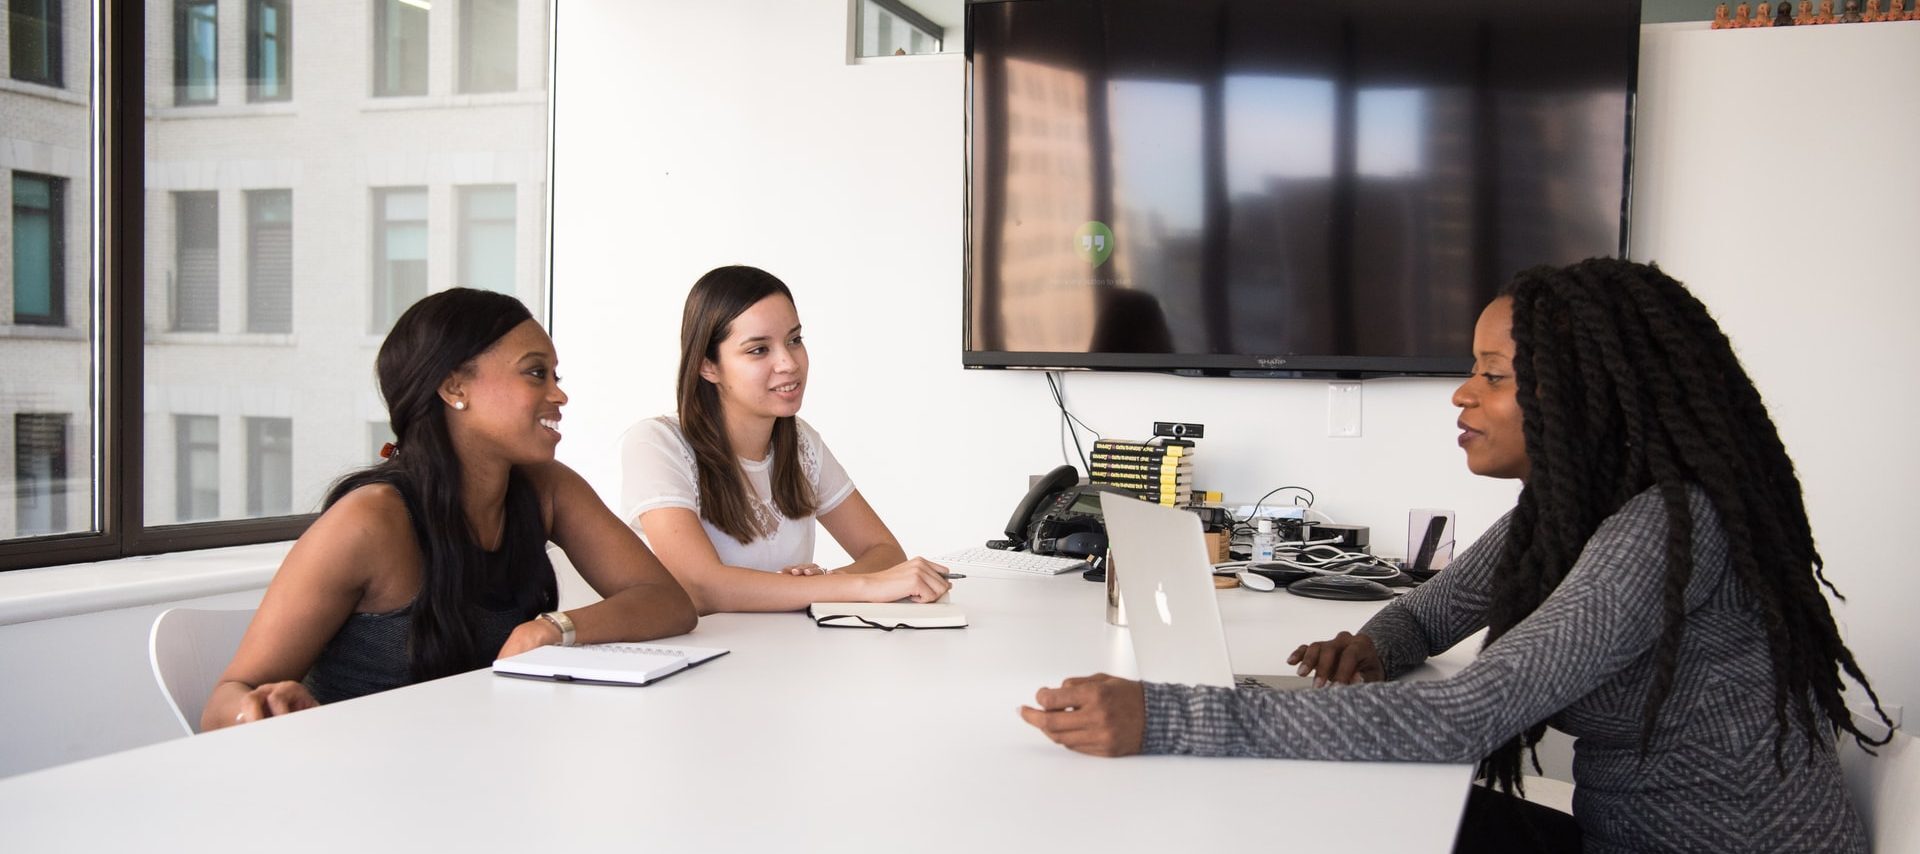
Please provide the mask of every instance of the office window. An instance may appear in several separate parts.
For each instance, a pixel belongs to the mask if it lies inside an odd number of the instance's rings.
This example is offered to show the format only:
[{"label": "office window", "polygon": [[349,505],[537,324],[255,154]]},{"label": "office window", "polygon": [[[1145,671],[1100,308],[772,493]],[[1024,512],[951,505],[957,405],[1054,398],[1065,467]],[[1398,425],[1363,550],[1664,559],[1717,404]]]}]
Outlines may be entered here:
[{"label": "office window", "polygon": [[249,0],[247,44],[248,101],[276,101],[290,99],[292,91],[291,70],[291,0]]},{"label": "office window", "polygon": [[16,413],[14,417],[16,533],[19,537],[63,533],[68,530],[66,518],[68,414]]},{"label": "office window", "polygon": [[60,178],[15,171],[12,176],[13,226],[12,244],[13,322],[17,324],[65,325],[65,180]]},{"label": "office window", "polygon": [[480,288],[511,294],[515,293],[515,188],[511,185],[461,187],[459,196],[460,216],[459,283],[468,287]]},{"label": "office window", "polygon": [[945,41],[945,30],[900,0],[860,0],[857,9],[857,55],[864,57],[927,54],[942,52]]},{"label": "office window", "polygon": [[427,93],[428,71],[428,16],[431,5],[427,0],[374,0],[374,94],[378,96],[423,95]]},{"label": "office window", "polygon": [[213,104],[217,99],[217,55],[218,51],[217,24],[217,3],[212,0],[176,0],[174,20],[175,24],[175,104]]},{"label": "office window", "polygon": [[261,333],[288,333],[292,331],[292,231],[291,190],[251,190],[245,194],[248,220],[247,295],[247,331]]},{"label": "office window", "polygon": [[63,37],[61,25],[61,0],[11,0],[8,11],[10,75],[13,79],[58,87],[62,85]]},{"label": "office window", "polygon": [[468,0],[460,9],[459,30],[460,52],[460,92],[488,92],[511,91],[517,86],[517,0]]},{"label": "office window", "polygon": [[378,189],[374,191],[374,286],[371,332],[383,335],[405,309],[427,293],[427,194],[424,187]]},{"label": "office window", "polygon": [[292,512],[292,420],[287,418],[250,417],[245,419],[248,467],[247,516],[252,517],[286,515]]},{"label": "office window", "polygon": [[[43,497],[55,456],[35,453],[0,468],[0,571],[298,537],[314,502],[334,477],[378,459],[366,422],[379,418],[372,366],[379,337],[402,309],[470,269],[478,285],[513,289],[538,313],[545,247],[540,241],[491,237],[543,232],[543,194],[524,169],[547,160],[547,76],[517,67],[551,35],[553,0],[494,3],[422,0],[308,3],[297,0],[149,0],[103,3],[68,0],[0,0],[0,101],[0,452],[14,452],[16,414],[69,413],[59,462],[66,472],[63,537],[42,536],[61,519]],[[482,193],[463,204],[461,186],[511,186],[516,195]],[[383,94],[402,95],[405,109],[358,109]],[[108,243],[101,221],[145,224]],[[250,426],[241,415],[283,416],[285,426]],[[126,84],[112,101],[95,93],[102,80]],[[449,97],[500,87],[514,97]],[[94,267],[103,254],[119,261],[112,277]]]},{"label": "office window", "polygon": [[213,519],[219,515],[219,459],[218,420],[216,416],[174,415],[176,455],[176,504],[175,521],[182,522]]},{"label": "office window", "polygon": [[176,331],[218,331],[218,194],[210,191],[174,192],[175,254],[175,279],[172,329]]}]

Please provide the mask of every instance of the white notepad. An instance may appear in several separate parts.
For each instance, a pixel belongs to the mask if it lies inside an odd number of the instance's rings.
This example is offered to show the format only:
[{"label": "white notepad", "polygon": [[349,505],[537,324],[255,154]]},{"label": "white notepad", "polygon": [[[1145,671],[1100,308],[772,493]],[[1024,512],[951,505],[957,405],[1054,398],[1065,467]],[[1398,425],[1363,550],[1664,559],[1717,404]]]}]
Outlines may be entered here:
[{"label": "white notepad", "polygon": [[855,602],[823,602],[810,605],[809,614],[818,625],[825,627],[877,628],[890,631],[897,628],[962,628],[968,625],[965,613],[957,606],[949,602],[919,604],[906,602],[867,603]]},{"label": "white notepad", "polygon": [[547,645],[493,663],[493,670],[498,675],[597,684],[628,685],[645,685],[726,654],[725,649],[629,643],[610,643],[568,647]]}]

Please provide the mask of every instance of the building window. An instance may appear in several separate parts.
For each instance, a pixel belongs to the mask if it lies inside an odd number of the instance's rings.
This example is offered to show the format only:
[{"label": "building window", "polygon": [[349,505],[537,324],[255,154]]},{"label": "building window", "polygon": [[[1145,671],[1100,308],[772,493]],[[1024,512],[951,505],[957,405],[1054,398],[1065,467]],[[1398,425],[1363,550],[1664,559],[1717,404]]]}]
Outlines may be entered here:
[{"label": "building window", "polygon": [[249,0],[247,48],[248,101],[286,101],[292,94],[290,52],[292,46],[290,12],[291,0]]},{"label": "building window", "polygon": [[65,180],[61,178],[14,171],[12,178],[13,219],[12,257],[13,275],[13,322],[17,324],[65,325]]},{"label": "building window", "polygon": [[857,16],[857,55],[865,57],[911,55],[937,53],[943,51],[945,29],[899,0],[859,0]]},{"label": "building window", "polygon": [[423,95],[427,93],[428,68],[428,0],[375,0],[374,55],[374,94],[378,96]]},{"label": "building window", "polygon": [[479,288],[510,294],[515,292],[516,269],[515,262],[515,187],[510,184],[460,187],[459,283],[468,287]]},{"label": "building window", "polygon": [[460,91],[470,93],[512,91],[517,87],[517,0],[469,0],[461,7],[459,27],[460,55]]},{"label": "building window", "polygon": [[61,0],[11,0],[8,5],[10,75],[13,79],[57,87],[62,86],[62,57]]},{"label": "building window", "polygon": [[254,518],[292,514],[292,420],[287,418],[247,417],[245,421],[247,441],[248,477],[247,516]]},{"label": "building window", "polygon": [[427,293],[427,193],[424,187],[378,189],[374,190],[374,288],[370,324],[372,333],[384,334],[404,310]]},{"label": "building window", "polygon": [[292,329],[292,222],[290,189],[249,191],[245,193],[248,221],[247,331],[258,333],[290,333]]},{"label": "building window", "polygon": [[16,413],[14,417],[16,506],[16,531],[19,537],[63,533],[68,530],[66,519],[68,414]]},{"label": "building window", "polygon": [[217,4],[212,0],[175,0],[175,104],[213,104],[217,99],[217,57],[218,49]]},{"label": "building window", "polygon": [[176,455],[176,522],[215,519],[219,512],[219,449],[217,416],[174,415]]},{"label": "building window", "polygon": [[175,275],[172,329],[176,331],[218,331],[218,194],[212,191],[174,192],[175,234]]}]

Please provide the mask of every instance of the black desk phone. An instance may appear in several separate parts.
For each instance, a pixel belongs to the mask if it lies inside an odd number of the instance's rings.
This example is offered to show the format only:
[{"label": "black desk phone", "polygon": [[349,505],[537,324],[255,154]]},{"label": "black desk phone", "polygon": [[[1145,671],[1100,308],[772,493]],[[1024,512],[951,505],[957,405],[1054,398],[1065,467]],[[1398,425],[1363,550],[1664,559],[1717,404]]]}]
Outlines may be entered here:
[{"label": "black desk phone", "polygon": [[1020,501],[1006,527],[1007,540],[988,543],[995,547],[1018,549],[1023,547],[1035,554],[1092,557],[1105,555],[1107,536],[1098,495],[1103,492],[1125,492],[1105,486],[1079,484],[1079,472],[1071,465],[1061,465],[1042,477]]}]

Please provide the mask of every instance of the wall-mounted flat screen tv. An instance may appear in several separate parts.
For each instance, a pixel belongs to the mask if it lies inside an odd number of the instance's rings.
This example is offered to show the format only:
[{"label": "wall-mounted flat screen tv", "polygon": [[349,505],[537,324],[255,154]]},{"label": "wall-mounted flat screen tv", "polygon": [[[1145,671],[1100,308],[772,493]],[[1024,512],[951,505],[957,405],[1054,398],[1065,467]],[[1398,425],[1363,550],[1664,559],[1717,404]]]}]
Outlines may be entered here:
[{"label": "wall-mounted flat screen tv", "polygon": [[969,367],[1143,370],[1209,375],[1348,376],[1466,373],[1473,322],[1484,305],[1521,268],[1625,254],[1630,142],[1640,3],[1623,0],[1011,0],[971,4],[967,24],[967,234],[963,362]]}]

